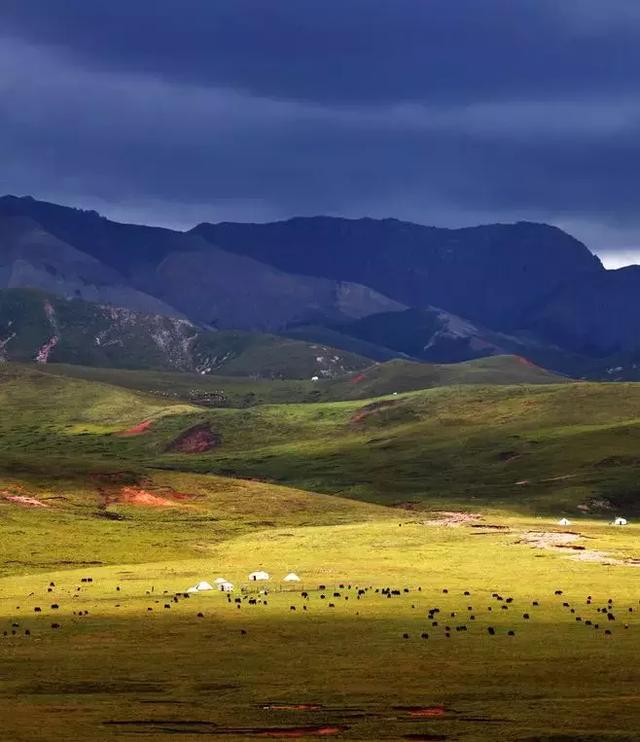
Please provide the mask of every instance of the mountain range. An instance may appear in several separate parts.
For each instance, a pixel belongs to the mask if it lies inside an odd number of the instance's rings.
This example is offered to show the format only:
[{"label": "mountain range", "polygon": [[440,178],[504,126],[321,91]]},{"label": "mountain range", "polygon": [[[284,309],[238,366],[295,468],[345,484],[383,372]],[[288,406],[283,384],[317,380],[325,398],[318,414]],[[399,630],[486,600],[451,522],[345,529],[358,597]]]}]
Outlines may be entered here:
[{"label": "mountain range", "polygon": [[[34,289],[67,302],[77,314],[75,326],[88,323],[92,345],[86,346],[77,338],[74,354],[67,349],[66,361],[206,370],[216,366],[207,360],[218,356],[207,349],[215,335],[217,352],[226,333],[240,331],[256,339],[262,334],[290,337],[296,342],[319,357],[340,357],[336,367],[357,368],[362,358],[380,360],[403,357],[434,362],[454,362],[491,355],[515,354],[567,375],[609,378],[635,378],[640,354],[640,267],[608,271],[584,244],[554,226],[525,222],[452,229],[431,227],[390,219],[307,217],[265,224],[205,223],[185,232],[156,227],[116,223],[95,213],[21,197],[0,197],[0,289]],[[124,325],[163,326],[178,343],[187,343],[195,355],[183,354],[171,365],[148,346],[136,356],[96,346],[95,322],[126,346]],[[9,308],[15,300],[10,295],[0,303],[0,321],[7,349]],[[59,350],[50,349],[51,360],[61,360]],[[88,309],[87,301],[102,309]],[[65,314],[58,303],[57,315]],[[313,363],[304,367],[314,373]]]}]

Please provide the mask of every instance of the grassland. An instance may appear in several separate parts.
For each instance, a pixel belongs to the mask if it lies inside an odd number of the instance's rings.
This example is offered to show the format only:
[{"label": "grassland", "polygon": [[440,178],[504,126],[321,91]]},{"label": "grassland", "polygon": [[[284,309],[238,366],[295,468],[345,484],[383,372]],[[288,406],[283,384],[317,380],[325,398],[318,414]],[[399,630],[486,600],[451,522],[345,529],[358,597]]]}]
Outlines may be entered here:
[{"label": "grassland", "polygon": [[[204,739],[288,738],[297,734],[345,739],[586,740],[636,740],[640,722],[636,670],[640,649],[639,531],[631,516],[638,508],[635,493],[640,392],[635,385],[453,386],[390,395],[380,399],[211,409],[110,384],[9,366],[0,372],[0,623],[2,736],[11,740]],[[205,423],[223,438],[219,447],[197,454],[168,452],[168,445],[182,430]],[[232,597],[210,592],[181,597],[187,586],[222,575],[236,584]],[[270,571],[269,595],[259,595],[246,577],[254,568]],[[633,522],[624,529],[608,524],[622,506]],[[303,582],[291,588],[280,580],[292,570]],[[565,512],[574,522],[569,528],[556,525]],[[391,597],[377,591],[388,586],[400,593]],[[19,498],[31,498],[42,506],[27,507]],[[465,511],[465,519],[441,511]]]},{"label": "grassland", "polygon": [[[245,407],[267,404],[282,404],[358,400],[396,393],[453,385],[476,385],[553,384],[568,383],[568,379],[535,366],[515,356],[497,356],[455,364],[432,364],[395,360],[367,367],[353,373],[312,382],[310,370],[304,379],[287,378],[279,379],[258,378],[246,372],[238,376],[219,374],[207,375],[91,367],[55,363],[40,367],[41,372],[53,375],[101,382],[151,394],[161,398],[184,401],[211,407]],[[289,350],[281,349],[287,355],[291,355]]]}]

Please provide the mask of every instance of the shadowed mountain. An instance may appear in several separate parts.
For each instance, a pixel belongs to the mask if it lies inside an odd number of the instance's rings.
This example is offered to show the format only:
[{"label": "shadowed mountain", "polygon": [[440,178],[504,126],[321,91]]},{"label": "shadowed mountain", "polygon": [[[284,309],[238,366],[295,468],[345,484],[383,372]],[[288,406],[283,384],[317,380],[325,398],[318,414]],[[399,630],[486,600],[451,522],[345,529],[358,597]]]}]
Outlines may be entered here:
[{"label": "shadowed mountain", "polygon": [[531,307],[543,301],[564,283],[605,272],[601,263],[582,243],[555,227],[525,222],[456,229],[429,227],[391,219],[365,219],[353,220],[325,217],[313,217],[266,224],[201,224],[192,231],[223,249],[249,256],[282,269],[303,274],[362,283],[408,306],[421,308],[436,306],[497,330],[511,331],[522,326]]},{"label": "shadowed mountain", "polygon": [[352,319],[383,311],[406,308],[367,287],[348,282],[291,274],[244,256],[219,250],[201,237],[160,228],[116,223],[94,213],[25,198],[0,197],[0,287],[33,287],[68,297],[77,297],[142,311],[175,316],[187,316],[193,321],[222,328],[274,331],[293,323]]},{"label": "shadowed mountain", "polygon": [[73,247],[42,228],[38,223],[27,217],[3,217],[0,213],[0,288],[35,288],[62,296],[72,297],[124,307],[137,311],[176,316],[183,316],[181,312],[160,299],[130,285],[128,279],[96,258]]},{"label": "shadowed mountain", "polygon": [[640,268],[608,272],[582,243],[553,226],[523,222],[458,229],[441,229],[388,219],[297,218],[270,224],[202,224],[186,233],[159,228],[115,223],[97,214],[24,198],[0,197],[0,287],[33,287],[67,298],[75,297],[143,313],[187,319],[201,327],[277,333],[383,361],[397,356],[437,362],[450,362],[506,353],[521,355],[547,367],[578,376],[622,378],[631,373],[640,351]]}]

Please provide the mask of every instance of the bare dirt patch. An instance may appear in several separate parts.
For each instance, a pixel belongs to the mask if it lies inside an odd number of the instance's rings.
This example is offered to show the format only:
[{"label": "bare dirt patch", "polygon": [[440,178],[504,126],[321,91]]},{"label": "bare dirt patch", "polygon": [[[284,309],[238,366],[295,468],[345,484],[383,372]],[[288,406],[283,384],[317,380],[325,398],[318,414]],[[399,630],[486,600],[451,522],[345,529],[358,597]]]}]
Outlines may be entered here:
[{"label": "bare dirt patch", "polygon": [[346,731],[350,728],[346,725],[332,725],[329,724],[320,726],[305,726],[270,728],[242,728],[216,729],[214,733],[217,735],[226,735],[242,737],[251,737],[280,739],[314,737],[323,737],[334,736]]},{"label": "bare dirt patch", "polygon": [[141,435],[148,432],[151,428],[152,422],[151,420],[145,420],[130,428],[123,431],[118,432],[117,435],[125,437],[132,437],[136,436]]},{"label": "bare dirt patch", "polygon": [[558,550],[567,549],[578,552],[569,557],[573,560],[590,562],[614,566],[640,566],[640,558],[629,557],[625,558],[617,558],[606,552],[588,549],[574,542],[584,537],[579,533],[573,532],[538,532],[530,531],[523,534],[521,538],[515,543],[528,545],[535,548]]},{"label": "bare dirt patch", "polygon": [[305,703],[295,704],[279,704],[273,703],[262,706],[262,708],[266,710],[277,711],[321,711],[324,707],[319,704],[309,704]]},{"label": "bare dirt patch", "polygon": [[640,567],[640,558],[617,558],[606,552],[591,550],[586,550],[570,557],[574,560],[578,561],[593,562],[610,566],[625,566]]},{"label": "bare dirt patch", "polygon": [[433,706],[419,707],[394,707],[394,710],[405,711],[409,716],[419,718],[436,718],[443,717],[447,712],[444,706],[438,705]]},{"label": "bare dirt patch", "polygon": [[422,525],[431,526],[438,526],[457,527],[470,524],[482,520],[482,516],[477,513],[470,513],[450,511],[438,511],[434,513],[435,518],[422,521]]},{"label": "bare dirt patch", "polygon": [[185,453],[192,454],[203,453],[212,449],[218,447],[222,444],[222,436],[212,430],[207,422],[190,428],[182,433],[173,441],[167,446],[167,451],[177,453]]},{"label": "bare dirt patch", "polygon": [[374,402],[364,406],[356,411],[351,418],[351,423],[356,424],[361,422],[373,415],[380,413],[381,410],[395,406],[400,402],[397,400],[379,400],[381,401]]},{"label": "bare dirt patch", "polygon": [[179,501],[180,497],[175,497],[180,493],[173,493],[172,500],[139,487],[130,486],[122,487],[118,492],[104,494],[105,506],[113,504],[124,504],[137,506],[169,508],[184,507],[184,503]]},{"label": "bare dirt patch", "polygon": [[50,506],[34,497],[23,495],[17,495],[6,492],[0,491],[0,494],[4,500],[26,508],[49,508]]},{"label": "bare dirt patch", "polygon": [[520,539],[515,543],[528,545],[534,548],[548,549],[560,547],[567,547],[580,539],[581,535],[575,532],[529,531],[522,534]]}]

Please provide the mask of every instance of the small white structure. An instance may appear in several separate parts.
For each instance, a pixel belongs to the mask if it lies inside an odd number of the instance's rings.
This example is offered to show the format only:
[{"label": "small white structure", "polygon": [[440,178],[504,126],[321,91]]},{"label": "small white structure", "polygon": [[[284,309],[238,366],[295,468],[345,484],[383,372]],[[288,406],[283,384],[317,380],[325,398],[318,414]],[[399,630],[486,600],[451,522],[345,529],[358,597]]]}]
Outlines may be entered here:
[{"label": "small white structure", "polygon": [[317,376],[312,376],[311,379],[312,382],[317,382],[319,381],[319,377]]},{"label": "small white structure", "polygon": [[251,581],[265,581],[270,579],[270,575],[264,571],[256,571],[249,574],[248,579]]},{"label": "small white structure", "polygon": [[283,579],[283,581],[288,582],[300,582],[300,577],[298,576],[294,573],[288,573]]},{"label": "small white structure", "polygon": [[219,577],[215,579],[214,584],[218,585],[229,582],[225,579],[227,578]]},{"label": "small white structure", "polygon": [[567,526],[571,525],[571,521],[568,518],[564,517],[558,521],[559,526],[560,525],[563,526]]},{"label": "small white structure", "polygon": [[206,581],[202,581],[193,586],[188,588],[186,592],[192,593],[194,592],[207,591],[215,589]]},{"label": "small white structure", "polygon": [[628,524],[628,520],[622,517],[616,517],[613,523],[614,525],[619,526],[624,526]]},{"label": "small white structure", "polygon": [[232,592],[234,588],[233,584],[227,581],[222,581],[224,582],[218,583],[218,589],[223,592]]}]

